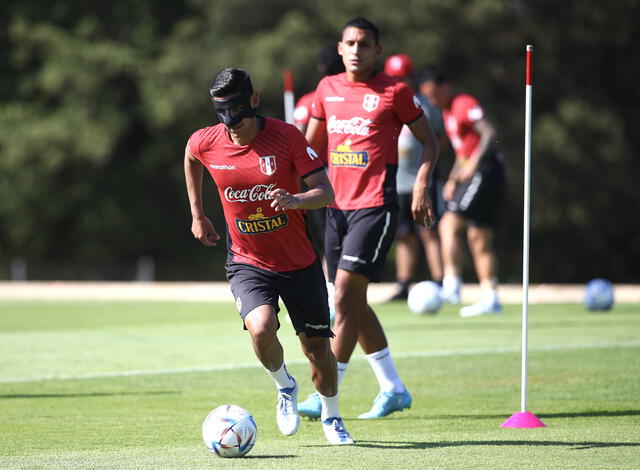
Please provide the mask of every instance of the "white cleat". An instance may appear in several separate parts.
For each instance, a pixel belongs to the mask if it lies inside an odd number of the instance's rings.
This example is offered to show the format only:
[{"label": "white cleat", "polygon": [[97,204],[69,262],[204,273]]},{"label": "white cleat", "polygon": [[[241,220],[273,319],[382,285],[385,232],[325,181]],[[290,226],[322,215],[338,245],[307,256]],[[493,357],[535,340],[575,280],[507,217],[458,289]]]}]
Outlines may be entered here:
[{"label": "white cleat", "polygon": [[354,441],[346,429],[340,417],[330,417],[321,422],[326,437],[330,444],[337,445],[350,445],[354,443]]},{"label": "white cleat", "polygon": [[294,386],[289,388],[283,388],[278,390],[277,406],[276,411],[276,418],[277,424],[281,433],[288,436],[296,433],[298,429],[300,421],[300,417],[298,413],[297,401],[298,389],[297,384],[294,379]]},{"label": "white cleat", "polygon": [[503,311],[500,302],[487,303],[479,302],[466,307],[463,307],[460,311],[460,317],[470,317],[484,315],[488,315],[499,314]]}]

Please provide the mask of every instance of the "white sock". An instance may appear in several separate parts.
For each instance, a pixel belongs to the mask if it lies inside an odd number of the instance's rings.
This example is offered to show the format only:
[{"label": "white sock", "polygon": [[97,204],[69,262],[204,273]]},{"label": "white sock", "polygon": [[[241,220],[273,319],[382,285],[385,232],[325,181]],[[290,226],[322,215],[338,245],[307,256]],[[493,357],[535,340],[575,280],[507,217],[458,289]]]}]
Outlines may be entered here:
[{"label": "white sock", "polygon": [[463,280],[459,277],[451,275],[444,275],[442,283],[442,288],[443,292],[447,294],[452,293],[460,289]]},{"label": "white sock", "polygon": [[371,354],[366,355],[379,383],[381,391],[386,392],[402,392],[405,388],[400,378],[392,358],[388,347],[384,348],[384,349]]},{"label": "white sock", "polygon": [[271,371],[265,368],[267,372],[273,379],[278,389],[294,387],[295,382],[293,379],[288,373],[285,366],[284,361],[282,365],[277,371]]},{"label": "white sock", "polygon": [[494,303],[498,303],[498,297],[497,290],[495,289],[482,289],[481,296],[481,302],[486,305],[493,305]]},{"label": "white sock", "polygon": [[331,397],[326,397],[319,393],[322,405],[321,418],[322,422],[328,418],[340,417],[338,403],[338,394]]},{"label": "white sock", "polygon": [[338,383],[338,385],[340,384],[343,377],[346,372],[349,363],[345,363],[337,362]]}]

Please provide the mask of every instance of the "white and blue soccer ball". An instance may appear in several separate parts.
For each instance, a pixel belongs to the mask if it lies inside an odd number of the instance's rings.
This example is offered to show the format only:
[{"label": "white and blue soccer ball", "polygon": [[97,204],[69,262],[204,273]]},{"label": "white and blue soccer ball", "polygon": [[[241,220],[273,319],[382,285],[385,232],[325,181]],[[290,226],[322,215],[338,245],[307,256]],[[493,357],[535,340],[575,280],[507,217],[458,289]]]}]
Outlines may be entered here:
[{"label": "white and blue soccer ball", "polygon": [[220,457],[227,458],[235,458],[245,456],[253,447],[257,438],[257,427],[253,416],[246,410],[236,405],[231,404],[227,404],[218,407],[211,411],[204,421],[202,427],[202,436],[206,447]]},{"label": "white and blue soccer ball", "polygon": [[605,311],[611,309],[614,303],[614,291],[613,284],[605,279],[597,278],[587,282],[584,293],[584,304],[587,309],[593,311]]},{"label": "white and blue soccer ball", "polygon": [[440,285],[432,281],[421,281],[410,288],[408,295],[407,303],[410,311],[416,314],[431,313],[436,313],[442,306],[442,300],[440,294]]}]

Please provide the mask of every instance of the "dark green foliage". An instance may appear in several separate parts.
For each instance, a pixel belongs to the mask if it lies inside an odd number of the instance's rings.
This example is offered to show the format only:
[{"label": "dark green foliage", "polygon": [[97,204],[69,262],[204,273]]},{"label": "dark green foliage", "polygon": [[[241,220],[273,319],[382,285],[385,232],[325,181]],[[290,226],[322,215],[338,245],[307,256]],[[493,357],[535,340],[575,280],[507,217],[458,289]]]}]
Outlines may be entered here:
[{"label": "dark green foliage", "polygon": [[[319,49],[328,39],[337,39],[342,24],[354,16],[366,15],[380,26],[384,57],[399,52],[411,54],[418,69],[437,63],[448,70],[460,88],[477,96],[498,128],[509,171],[509,195],[498,237],[501,279],[514,282],[520,278],[521,265],[524,84],[524,46],[534,44],[534,88],[531,277],[533,282],[581,282],[598,275],[619,282],[639,282],[640,248],[633,241],[639,230],[640,195],[636,182],[640,166],[633,152],[640,147],[640,122],[633,104],[640,102],[635,82],[640,64],[636,59],[638,1],[576,2],[475,0],[471,1],[411,0],[399,3],[390,0],[258,1],[94,2],[29,0],[4,2],[0,8],[0,226],[0,278],[6,278],[9,260],[18,256],[27,259],[30,278],[131,278],[138,256],[153,255],[160,279],[208,279],[222,276],[223,249],[204,249],[191,237],[189,214],[182,174],[182,155],[187,138],[195,129],[217,122],[208,103],[207,86],[212,75],[224,66],[246,67],[262,97],[261,113],[282,118],[282,68],[293,69],[297,97],[313,88],[320,77],[314,67]],[[225,230],[212,185],[208,184],[208,210],[221,234]]]}]

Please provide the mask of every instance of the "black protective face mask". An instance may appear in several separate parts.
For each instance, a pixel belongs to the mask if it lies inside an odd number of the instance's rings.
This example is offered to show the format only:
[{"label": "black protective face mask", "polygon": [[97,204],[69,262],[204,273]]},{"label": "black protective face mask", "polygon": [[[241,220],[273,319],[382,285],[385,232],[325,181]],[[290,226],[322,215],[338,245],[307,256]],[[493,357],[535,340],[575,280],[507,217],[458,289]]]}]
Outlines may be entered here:
[{"label": "black protective face mask", "polygon": [[240,95],[225,99],[218,99],[212,98],[217,115],[221,122],[225,124],[228,128],[236,125],[243,119],[247,117],[252,117],[256,115],[256,109],[251,107],[250,99],[251,100],[252,93],[245,89]]}]

